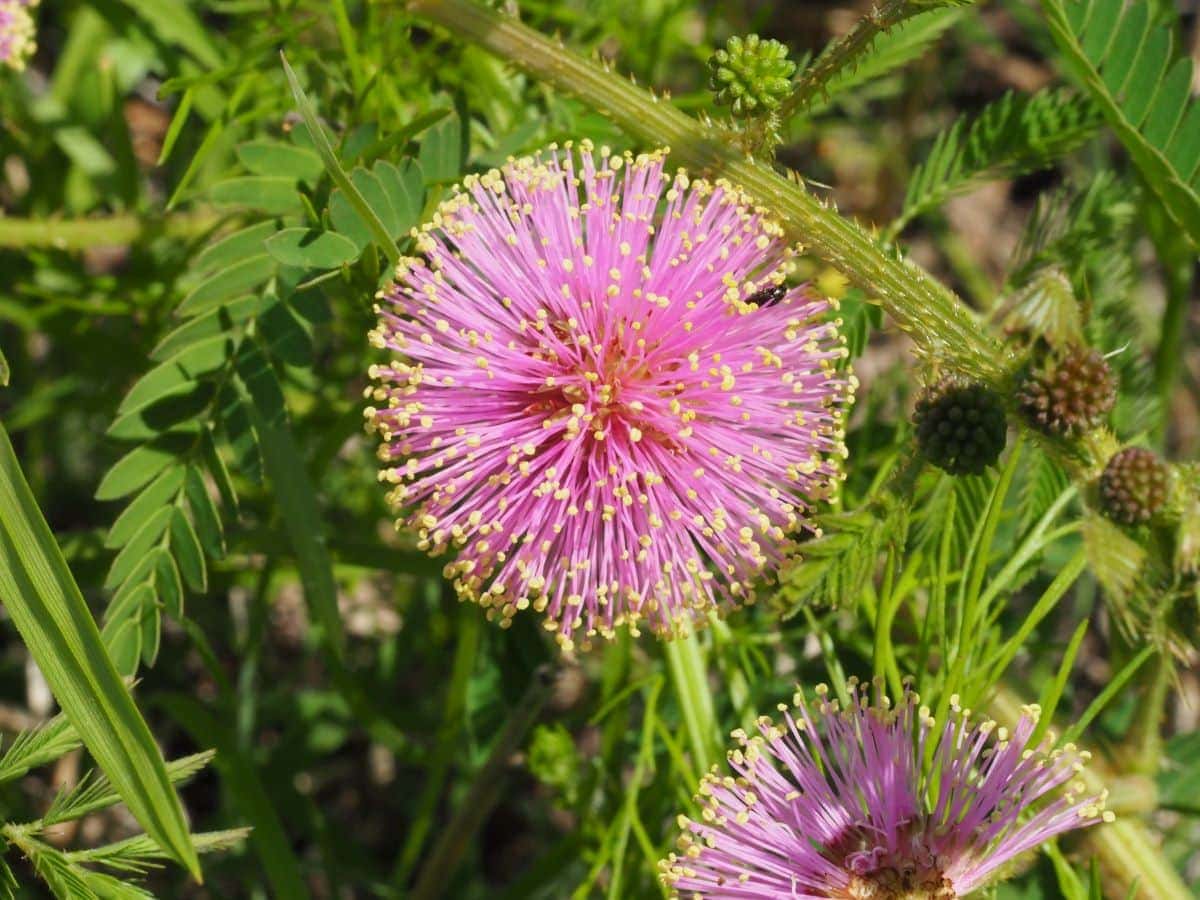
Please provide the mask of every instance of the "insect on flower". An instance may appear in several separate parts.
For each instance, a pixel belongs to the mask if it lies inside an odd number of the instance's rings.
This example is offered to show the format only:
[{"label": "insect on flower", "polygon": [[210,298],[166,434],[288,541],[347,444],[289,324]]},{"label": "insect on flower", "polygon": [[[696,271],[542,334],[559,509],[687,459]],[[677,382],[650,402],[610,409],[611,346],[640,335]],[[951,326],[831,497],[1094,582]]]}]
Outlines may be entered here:
[{"label": "insect on flower", "polygon": [[374,344],[396,354],[391,362],[373,367],[368,420],[382,437],[380,455],[402,527],[415,530],[421,550],[458,553],[444,569],[460,596],[481,603],[503,626],[527,606],[541,611],[566,650],[582,640],[643,622],[660,633],[679,632],[717,610],[753,601],[757,584],[772,574],[810,523],[808,513],[839,480],[842,412],[854,384],[835,364],[846,354],[827,300],[781,284],[793,253],[779,225],[732,185],[664,171],[667,152],[617,156],[585,144],[511,162],[502,170],[470,177],[415,236],[419,255],[401,261],[393,287],[380,294]]},{"label": "insect on flower", "polygon": [[782,284],[770,286],[758,291],[749,297],[746,302],[760,308],[773,305],[781,301],[787,294],[788,290],[786,286]]}]

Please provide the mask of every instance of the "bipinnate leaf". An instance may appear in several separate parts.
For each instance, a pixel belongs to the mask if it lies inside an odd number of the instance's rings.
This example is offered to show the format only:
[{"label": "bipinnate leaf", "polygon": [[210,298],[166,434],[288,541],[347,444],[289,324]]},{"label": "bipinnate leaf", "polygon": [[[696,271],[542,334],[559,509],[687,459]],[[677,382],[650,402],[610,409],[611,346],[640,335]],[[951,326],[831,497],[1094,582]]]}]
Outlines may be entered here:
[{"label": "bipinnate leaf", "polygon": [[1171,218],[1184,230],[1194,244],[1200,244],[1200,105],[1189,96],[1194,65],[1186,54],[1175,56],[1171,26],[1157,20],[1147,0],[1135,0],[1127,6],[1120,0],[1039,0],[1051,33],[1072,75],[1094,100],[1132,160]]}]

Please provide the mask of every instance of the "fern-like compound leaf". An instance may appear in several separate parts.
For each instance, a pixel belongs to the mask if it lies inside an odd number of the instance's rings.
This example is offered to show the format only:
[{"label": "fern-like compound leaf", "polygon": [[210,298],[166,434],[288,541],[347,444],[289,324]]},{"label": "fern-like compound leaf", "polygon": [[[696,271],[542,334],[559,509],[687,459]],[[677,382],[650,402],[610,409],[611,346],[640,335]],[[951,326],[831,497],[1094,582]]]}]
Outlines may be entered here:
[{"label": "fern-like compound leaf", "polygon": [[975,118],[960,118],[938,136],[925,162],[915,170],[909,182],[902,212],[890,229],[895,234],[914,218],[939,206],[952,196],[969,190],[986,180],[1013,176],[1042,168],[1076,149],[1095,133],[1102,120],[1097,108],[1085,98],[1060,89],[1048,89],[1026,96],[1008,93],[988,106]]},{"label": "fern-like compound leaf", "polygon": [[1123,0],[1039,0],[1051,33],[1077,81],[1094,100],[1133,161],[1172,219],[1185,230],[1193,244],[1200,244],[1200,107],[1189,98],[1194,64],[1185,54],[1176,58],[1170,26],[1154,21],[1147,0],[1135,0],[1126,7]]}]

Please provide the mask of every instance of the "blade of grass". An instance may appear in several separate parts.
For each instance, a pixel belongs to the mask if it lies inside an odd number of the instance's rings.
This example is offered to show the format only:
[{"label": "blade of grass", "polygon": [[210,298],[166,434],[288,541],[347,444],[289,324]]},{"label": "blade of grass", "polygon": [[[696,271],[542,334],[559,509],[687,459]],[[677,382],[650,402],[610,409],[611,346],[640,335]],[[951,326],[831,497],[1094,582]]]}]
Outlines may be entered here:
[{"label": "blade of grass", "polygon": [[0,599],[66,715],[94,758],[144,830],[200,882],[200,867],[179,800],[169,780],[166,765],[150,731],[104,647],[99,630],[22,473],[6,430],[0,425]]},{"label": "blade of grass", "polygon": [[511,755],[522,743],[527,732],[537,719],[553,687],[553,675],[547,666],[535,671],[524,695],[510,714],[484,765],[473,779],[466,795],[426,860],[418,876],[415,887],[409,896],[411,900],[430,900],[443,895],[451,885],[451,877],[474,835],[501,796]]},{"label": "blade of grass", "polygon": [[703,772],[707,772],[715,760],[715,748],[717,744],[715,719],[712,714],[712,704],[704,668],[695,634],[689,631],[687,635],[663,642],[663,650],[678,704],[683,716],[695,767]]},{"label": "blade of grass", "polygon": [[332,12],[335,25],[350,72],[356,99],[361,102],[365,94],[366,81],[362,59],[359,53],[354,29],[347,12],[344,0],[334,0],[329,5]]},{"label": "blade of grass", "polygon": [[626,789],[625,799],[612,857],[612,874],[607,893],[608,900],[620,900],[625,857],[629,835],[634,823],[638,818],[637,807],[639,793],[647,771],[653,766],[653,727],[657,709],[657,702],[663,683],[661,679],[653,684],[647,696],[642,727],[642,738],[633,774]]},{"label": "blade of grass", "polygon": [[371,231],[375,242],[387,257],[391,265],[395,266],[399,260],[399,252],[387,229],[351,181],[337,159],[326,135],[317,118],[314,107],[307,97],[282,51],[281,61],[300,113],[314,145],[335,185],[343,191],[347,199]]},{"label": "blade of grass", "polygon": [[1060,744],[1064,744],[1076,741],[1086,728],[1104,709],[1147,660],[1158,651],[1155,646],[1151,645],[1146,647],[1127,663],[1117,675],[1113,677],[1077,720],[1063,733]]},{"label": "blade of grass", "polygon": [[1080,549],[1060,571],[1036,603],[1016,632],[983,668],[992,673],[988,683],[995,682],[1020,649],[1034,629],[1053,609],[1083,571],[1087,563],[1086,551]]},{"label": "blade of grass", "polygon": [[1089,626],[1089,621],[1085,618],[1076,628],[1067,646],[1055,677],[1045,688],[1039,699],[1039,705],[1042,711],[1041,716],[1030,739],[1030,744],[1036,746],[1049,728],[1071,672],[1081,644]]},{"label": "blade of grass", "polygon": [[444,706],[443,717],[431,763],[424,776],[425,783],[416,807],[417,811],[408,830],[392,879],[394,885],[402,889],[408,882],[419,860],[420,852],[434,823],[439,799],[454,756],[454,749],[464,724],[470,678],[477,662],[482,633],[481,628],[483,620],[478,610],[470,606],[461,606],[458,639]]},{"label": "blade of grass", "polygon": [[195,740],[214,743],[218,752],[214,765],[219,772],[235,809],[252,827],[250,842],[257,852],[274,895],[289,900],[303,900],[310,895],[301,876],[301,868],[291,848],[290,841],[269,796],[264,789],[254,764],[239,747],[232,731],[193,698],[183,695],[171,695],[161,699],[160,704]]}]

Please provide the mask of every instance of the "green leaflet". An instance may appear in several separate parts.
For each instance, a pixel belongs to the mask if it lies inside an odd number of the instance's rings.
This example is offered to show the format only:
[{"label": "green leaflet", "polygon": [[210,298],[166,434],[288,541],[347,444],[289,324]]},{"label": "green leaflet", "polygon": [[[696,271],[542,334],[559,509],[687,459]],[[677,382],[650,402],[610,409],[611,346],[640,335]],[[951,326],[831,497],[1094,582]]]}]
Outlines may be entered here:
[{"label": "green leaflet", "polygon": [[318,120],[314,109],[287,61],[281,56],[282,63],[290,86],[307,129],[331,179],[343,192],[358,215],[369,227],[372,237],[393,266],[399,261],[399,255],[396,245],[384,223],[348,176],[338,161]]},{"label": "green leaflet", "polygon": [[352,261],[358,257],[358,249],[353,241],[335,232],[311,230],[303,228],[288,228],[280,231],[267,240],[265,245],[269,254],[280,263],[308,269],[330,269]]},{"label": "green leaflet", "polygon": [[199,879],[199,865],[179,801],[168,779],[165,764],[150,732],[102,644],[100,633],[22,474],[6,431],[0,426],[0,598],[72,725],[126,804],[151,837]]},{"label": "green leaflet", "polygon": [[939,206],[952,196],[969,190],[985,180],[1018,175],[1044,167],[1080,146],[1098,129],[1102,117],[1091,102],[1062,89],[1047,89],[1026,97],[1009,93],[989,105],[975,118],[961,117],[937,137],[924,163],[915,169],[909,181],[902,212],[888,229],[893,236],[914,218]]},{"label": "green leaflet", "polygon": [[882,26],[865,17],[850,35],[831,46],[798,76],[795,93],[787,102],[783,116],[786,121],[790,110],[803,111],[810,115],[828,106],[834,98],[905,65],[920,56],[963,16],[964,9],[950,4],[944,6],[894,3],[888,7],[901,7],[892,12],[890,26],[885,22]]},{"label": "green leaflet", "polygon": [[1089,92],[1133,161],[1172,219],[1185,230],[1194,245],[1200,242],[1200,104],[1189,101],[1193,64],[1186,55],[1171,63],[1173,38],[1169,26],[1153,22],[1146,0],[1136,0],[1124,9],[1122,0],[1039,0],[1051,33],[1075,79]]}]

